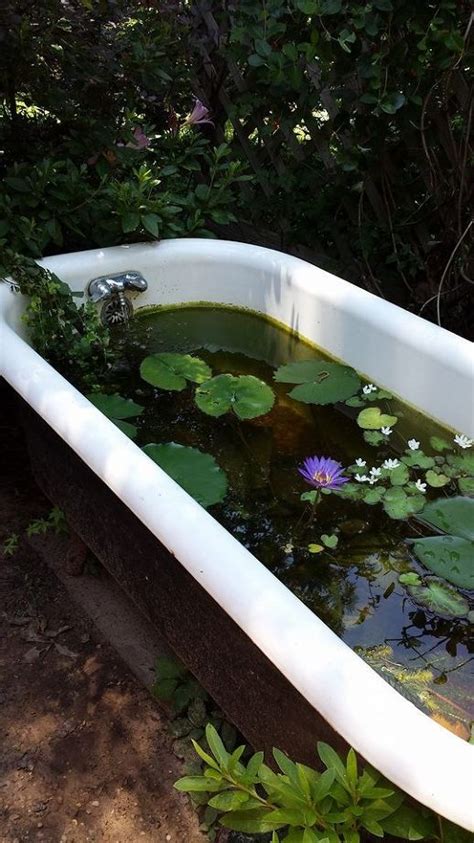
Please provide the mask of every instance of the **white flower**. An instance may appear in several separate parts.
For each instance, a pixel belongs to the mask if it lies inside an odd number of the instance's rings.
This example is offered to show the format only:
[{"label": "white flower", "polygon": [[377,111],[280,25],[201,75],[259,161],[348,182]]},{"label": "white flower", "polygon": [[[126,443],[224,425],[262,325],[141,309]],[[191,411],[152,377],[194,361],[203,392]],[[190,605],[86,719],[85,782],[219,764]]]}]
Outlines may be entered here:
[{"label": "white flower", "polygon": [[377,481],[378,479],[376,476],[372,476],[368,478],[368,482],[370,485],[374,485]]},{"label": "white flower", "polygon": [[358,458],[355,460],[355,464],[359,467],[365,467],[367,463],[366,464],[366,460],[361,459],[363,458]]},{"label": "white flower", "polygon": [[408,446],[410,450],[414,451],[418,450],[420,446],[420,442],[413,438],[413,439],[408,440]]},{"label": "white flower", "polygon": [[423,493],[425,493],[426,492],[427,484],[422,482],[420,479],[418,479],[415,485],[418,490]]},{"label": "white flower", "polygon": [[370,474],[374,477],[379,477],[381,474],[381,468],[373,467],[370,470]]},{"label": "white flower", "polygon": [[392,428],[388,427],[382,427],[381,430],[382,434],[383,434],[386,436],[390,436],[392,432]]},{"label": "white flower", "polygon": [[357,473],[355,476],[356,481],[361,482],[359,483],[366,482],[369,480],[368,476],[364,474],[362,475],[361,475]]},{"label": "white flower", "polygon": [[373,384],[369,383],[370,384],[365,385],[362,390],[363,394],[368,395],[373,392],[377,391],[377,387]]},{"label": "white flower", "polygon": [[382,465],[383,469],[391,470],[395,469],[400,466],[400,462],[396,459],[386,459]]},{"label": "white flower", "polygon": [[454,436],[454,442],[462,448],[465,449],[470,448],[474,443],[474,439],[469,439],[466,435],[462,434],[458,434]]}]

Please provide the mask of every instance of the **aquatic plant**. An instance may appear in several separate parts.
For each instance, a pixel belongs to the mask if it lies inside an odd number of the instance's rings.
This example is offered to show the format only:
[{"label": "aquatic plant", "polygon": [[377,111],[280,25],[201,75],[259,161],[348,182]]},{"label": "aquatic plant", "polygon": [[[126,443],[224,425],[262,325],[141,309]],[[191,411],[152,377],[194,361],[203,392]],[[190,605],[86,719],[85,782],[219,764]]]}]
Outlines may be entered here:
[{"label": "aquatic plant", "polygon": [[140,365],[140,374],[143,380],[152,385],[168,391],[181,391],[185,389],[188,381],[200,384],[212,377],[212,370],[204,361],[199,358],[186,354],[164,352],[147,356]]},{"label": "aquatic plant", "polygon": [[195,402],[200,410],[213,417],[219,417],[230,411],[242,420],[252,419],[266,414],[272,409],[275,399],[273,391],[265,382],[252,375],[244,375],[220,374],[201,384],[195,392]]},{"label": "aquatic plant", "polygon": [[196,448],[184,446],[173,442],[161,444],[148,444],[141,449],[184,489],[204,507],[208,507],[223,500],[227,492],[228,484],[225,472],[221,469],[212,455],[203,452]]},{"label": "aquatic plant", "polygon": [[144,408],[130,399],[127,399],[117,393],[113,394],[107,394],[100,392],[86,394],[89,401],[117,426],[120,430],[132,439],[136,438],[137,432],[137,427],[124,419],[136,417],[142,414]]},{"label": "aquatic plant", "polygon": [[429,570],[461,588],[474,589],[474,498],[456,496],[451,498],[444,498],[428,503],[418,517],[426,524],[441,530],[444,534],[415,540],[413,547],[415,553],[420,560]]},{"label": "aquatic plant", "polygon": [[351,367],[337,363],[313,359],[313,360],[300,361],[280,366],[274,374],[275,381],[285,383],[299,384],[289,394],[293,399],[306,403],[324,405],[342,401],[350,397],[359,390],[361,381],[357,372]]},{"label": "aquatic plant", "polygon": [[309,484],[318,489],[325,489],[329,491],[337,491],[350,479],[343,475],[344,469],[340,463],[328,457],[322,457],[314,456],[306,458],[302,466],[298,467],[299,472]]}]

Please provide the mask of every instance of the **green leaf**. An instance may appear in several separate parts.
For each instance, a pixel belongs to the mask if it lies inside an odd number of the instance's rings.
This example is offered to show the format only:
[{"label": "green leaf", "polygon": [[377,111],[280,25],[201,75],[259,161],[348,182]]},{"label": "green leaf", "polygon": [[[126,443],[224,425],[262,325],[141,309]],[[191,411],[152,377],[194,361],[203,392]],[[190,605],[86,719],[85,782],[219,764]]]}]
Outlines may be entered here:
[{"label": "green leaf", "polygon": [[409,472],[407,467],[403,463],[396,468],[390,471],[389,476],[390,481],[393,486],[403,486],[408,482],[409,478]]},{"label": "green leaf", "polygon": [[303,502],[308,502],[312,504],[314,504],[316,500],[318,497],[318,490],[314,489],[313,490],[307,491],[301,494],[299,499]]},{"label": "green leaf", "polygon": [[368,407],[360,412],[357,418],[357,423],[361,428],[371,430],[379,430],[383,427],[392,427],[398,422],[398,418],[399,417],[383,413],[379,407]]},{"label": "green leaf", "polygon": [[242,807],[244,803],[248,802],[249,798],[249,794],[239,791],[225,791],[211,798],[208,802],[210,806],[220,811],[234,811]]},{"label": "green leaf", "polygon": [[442,487],[450,482],[450,478],[445,475],[441,473],[437,473],[431,469],[426,472],[425,478],[430,487],[437,488]]},{"label": "green leaf", "polygon": [[303,834],[302,843],[320,843],[321,838],[316,835],[314,831],[310,828],[306,828]]},{"label": "green leaf", "polygon": [[153,237],[158,238],[159,234],[159,217],[155,214],[145,214],[141,216],[141,222],[144,227]]},{"label": "green leaf", "polygon": [[198,755],[207,765],[215,770],[220,770],[218,763],[202,748],[198,742],[192,739],[192,743],[195,750]]},{"label": "green leaf", "polygon": [[430,443],[433,449],[438,452],[441,452],[445,450],[452,450],[452,445],[446,440],[440,437],[432,436],[430,439]]},{"label": "green leaf", "polygon": [[320,759],[324,763],[328,770],[333,770],[336,778],[343,787],[350,792],[350,788],[348,783],[345,766],[337,752],[329,745],[323,742],[317,742],[317,748]]},{"label": "green leaf", "polygon": [[116,393],[109,395],[99,392],[87,394],[86,398],[105,415],[111,419],[124,419],[141,415],[144,408],[130,399],[127,399]]},{"label": "green leaf", "polygon": [[320,544],[310,543],[307,548],[309,552],[313,554],[317,554],[323,551],[324,551],[324,547]]},{"label": "green leaf", "polygon": [[415,808],[408,804],[404,803],[392,814],[381,821],[381,825],[386,833],[407,840],[413,841],[425,838],[434,838],[437,831],[436,815],[432,813],[424,813],[422,808],[419,806]]},{"label": "green leaf", "polygon": [[178,660],[169,657],[164,656],[157,658],[156,667],[156,672],[159,679],[172,679],[181,680],[188,675],[187,669]]},{"label": "green leaf", "polygon": [[474,541],[474,500],[466,497],[457,496],[449,498],[442,498],[431,502],[426,505],[420,517],[420,519],[444,532]]},{"label": "green leaf", "polygon": [[373,3],[374,7],[381,11],[393,11],[393,6],[391,0],[373,0]]},{"label": "green leaf", "polygon": [[248,811],[237,811],[223,815],[219,821],[224,827],[233,830],[251,834],[258,833],[267,833],[284,826],[284,823],[273,822],[267,819],[269,811],[265,808],[261,808]]},{"label": "green leaf", "polygon": [[297,8],[302,12],[307,15],[316,14],[318,10],[319,4],[318,0],[297,0]]},{"label": "green leaf", "polygon": [[346,400],[355,394],[360,388],[361,382],[358,374],[353,368],[336,363],[317,360],[305,360],[281,366],[275,373],[274,377],[277,382],[300,384],[289,393],[291,397],[304,403],[311,403],[323,405]]},{"label": "green leaf", "polygon": [[331,549],[335,548],[336,547],[338,543],[338,539],[337,535],[330,535],[324,534],[321,536],[321,540],[325,546]]},{"label": "green leaf", "polygon": [[365,503],[369,505],[373,505],[381,501],[385,494],[385,488],[381,486],[377,486],[379,487],[364,489],[363,498],[362,498]]},{"label": "green leaf", "polygon": [[355,789],[357,784],[358,776],[357,758],[354,751],[351,747],[347,755],[346,766],[347,778],[352,788]]},{"label": "green leaf", "polygon": [[203,506],[207,507],[222,501],[227,492],[227,479],[225,473],[218,465],[214,457],[195,448],[185,446],[172,442],[163,444],[147,444],[142,450],[153,460],[183,488]]},{"label": "green leaf", "polygon": [[124,212],[121,216],[121,221],[122,229],[123,233],[129,233],[135,231],[139,227],[140,223],[140,218],[138,213],[131,211],[127,211],[129,212]]},{"label": "green leaf", "polygon": [[131,439],[135,439],[137,434],[137,427],[130,423],[117,419],[111,419],[116,426],[126,435]]},{"label": "green leaf", "polygon": [[474,477],[462,477],[458,479],[458,486],[460,491],[469,496],[474,496]]},{"label": "green leaf", "polygon": [[398,578],[399,582],[404,585],[421,585],[422,581],[418,573],[413,571],[400,574]]},{"label": "green leaf", "polygon": [[229,758],[229,754],[226,749],[215,727],[211,723],[207,723],[205,733],[208,744],[211,751],[218,762],[222,767],[226,766]]},{"label": "green leaf", "polygon": [[435,466],[435,460],[431,457],[427,456],[421,451],[417,451],[415,452],[411,452],[401,457],[401,461],[406,465],[410,467],[416,467],[428,469]]},{"label": "green leaf", "polygon": [[202,359],[186,354],[164,352],[145,357],[140,366],[140,374],[143,380],[159,388],[171,391],[182,391],[187,385],[187,380],[200,384],[207,380],[213,374],[210,368]]},{"label": "green leaf", "polygon": [[363,437],[365,441],[369,444],[373,446],[378,446],[385,441],[385,436],[378,431],[364,430]]},{"label": "green leaf", "polygon": [[385,95],[382,100],[380,104],[381,109],[388,114],[393,114],[397,111],[405,104],[406,100],[405,96],[400,92],[393,92]]},{"label": "green leaf", "polygon": [[341,11],[342,7],[342,0],[322,0],[320,10],[320,15],[330,15],[337,14]]},{"label": "green leaf", "polygon": [[420,561],[435,574],[447,580],[460,588],[474,589],[474,542],[452,535],[426,537],[415,541],[414,551]]},{"label": "green leaf", "polygon": [[174,783],[174,788],[183,792],[207,792],[218,791],[222,788],[220,782],[216,781],[209,777],[203,776],[184,776]]},{"label": "green leaf", "polygon": [[346,400],[346,405],[352,407],[359,407],[364,406],[364,402],[365,403],[362,399],[357,396],[354,396]]},{"label": "green leaf", "polygon": [[420,511],[425,506],[425,497],[421,494],[416,494],[409,497],[400,486],[395,486],[386,490],[384,497],[383,506],[385,511],[391,518],[399,520],[406,518]]},{"label": "green leaf", "polygon": [[269,412],[273,406],[275,398],[273,391],[266,383],[251,375],[234,376],[230,374],[221,374],[205,382],[196,390],[195,399],[197,405],[203,412],[218,418],[231,410],[242,420],[255,418]]},{"label": "green leaf", "polygon": [[408,591],[415,601],[428,609],[438,615],[442,615],[446,617],[466,617],[469,610],[469,605],[466,599],[451,586],[433,577],[426,577],[423,585],[416,585],[408,586]]}]

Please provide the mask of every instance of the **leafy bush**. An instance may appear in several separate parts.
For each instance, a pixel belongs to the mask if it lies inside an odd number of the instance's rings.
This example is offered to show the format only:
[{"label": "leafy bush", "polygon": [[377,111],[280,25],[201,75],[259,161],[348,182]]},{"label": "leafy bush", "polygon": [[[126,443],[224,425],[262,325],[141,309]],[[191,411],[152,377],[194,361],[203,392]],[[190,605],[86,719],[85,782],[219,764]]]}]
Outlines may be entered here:
[{"label": "leafy bush", "polygon": [[318,754],[326,770],[321,773],[305,765],[291,761],[286,754],[277,749],[273,750],[274,760],[280,772],[276,773],[265,764],[263,752],[257,752],[244,764],[241,759],[247,747],[239,746],[232,753],[228,752],[215,727],[208,723],[206,730],[207,752],[196,740],[192,741],[196,752],[204,763],[203,775],[184,776],[175,783],[177,790],[208,795],[208,805],[221,813],[220,822],[225,828],[255,834],[272,833],[272,843],[359,843],[363,839],[384,837],[385,833],[407,840],[442,840],[446,843],[466,843],[471,838],[467,832],[440,819],[421,807],[417,809],[406,803],[403,794],[383,779],[379,773],[367,765],[360,771],[355,752],[351,748],[345,761],[327,744],[318,742]]}]

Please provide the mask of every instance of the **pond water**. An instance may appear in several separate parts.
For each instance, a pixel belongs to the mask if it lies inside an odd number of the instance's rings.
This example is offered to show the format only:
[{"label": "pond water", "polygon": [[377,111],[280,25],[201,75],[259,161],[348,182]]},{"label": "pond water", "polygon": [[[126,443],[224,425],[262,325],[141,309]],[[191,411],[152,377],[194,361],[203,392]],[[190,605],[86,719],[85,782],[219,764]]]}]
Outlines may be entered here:
[{"label": "pond water", "polygon": [[[208,507],[211,514],[352,648],[397,689],[429,715],[464,739],[469,739],[474,713],[473,662],[474,654],[473,591],[446,581],[424,565],[411,540],[440,533],[420,520],[419,513],[427,501],[445,499],[472,489],[472,449],[455,444],[453,435],[419,413],[362,380],[354,397],[332,404],[305,403],[289,396],[296,382],[274,381],[275,371],[283,365],[300,361],[329,361],[322,351],[258,315],[230,308],[190,305],[171,309],[159,308],[138,314],[127,328],[113,333],[118,358],[103,391],[131,398],[145,409],[133,421],[138,446],[172,442],[210,454],[227,476],[228,488],[223,500]],[[210,366],[211,374],[252,375],[270,386],[276,398],[270,411],[249,419],[239,419],[233,411],[214,417],[199,409],[194,400],[197,384],[190,381],[179,392],[153,386],[139,375],[143,358],[165,352],[193,355]],[[339,493],[319,494],[315,503],[300,498],[312,488],[298,471],[305,458],[316,455],[339,461],[350,480]],[[357,420],[363,411],[378,406],[391,423],[376,427],[361,427]],[[391,468],[382,468],[387,459],[400,462],[396,483]],[[414,507],[402,516],[407,502]]]}]

